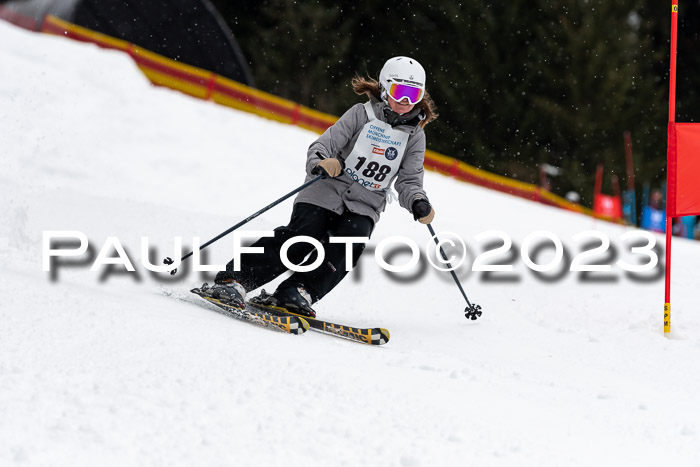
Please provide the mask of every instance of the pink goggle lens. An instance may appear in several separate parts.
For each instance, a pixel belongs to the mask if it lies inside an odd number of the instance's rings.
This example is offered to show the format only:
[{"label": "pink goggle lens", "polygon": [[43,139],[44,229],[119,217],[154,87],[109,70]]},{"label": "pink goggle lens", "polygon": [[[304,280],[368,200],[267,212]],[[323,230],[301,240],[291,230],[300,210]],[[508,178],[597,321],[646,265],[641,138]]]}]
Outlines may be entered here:
[{"label": "pink goggle lens", "polygon": [[422,100],[423,94],[423,90],[417,87],[407,85],[393,82],[395,83],[391,83],[389,88],[388,93],[393,99],[397,101],[401,101],[402,99],[407,98],[411,104],[416,104]]}]

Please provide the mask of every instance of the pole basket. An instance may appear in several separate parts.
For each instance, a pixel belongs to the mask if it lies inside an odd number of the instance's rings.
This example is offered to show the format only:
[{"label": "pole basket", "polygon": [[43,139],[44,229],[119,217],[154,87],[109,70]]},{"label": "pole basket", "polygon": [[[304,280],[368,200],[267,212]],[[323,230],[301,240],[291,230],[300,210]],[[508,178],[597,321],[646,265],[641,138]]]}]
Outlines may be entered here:
[{"label": "pole basket", "polygon": [[467,319],[474,320],[478,319],[482,314],[482,310],[480,305],[474,304],[469,304],[465,309],[465,316]]}]

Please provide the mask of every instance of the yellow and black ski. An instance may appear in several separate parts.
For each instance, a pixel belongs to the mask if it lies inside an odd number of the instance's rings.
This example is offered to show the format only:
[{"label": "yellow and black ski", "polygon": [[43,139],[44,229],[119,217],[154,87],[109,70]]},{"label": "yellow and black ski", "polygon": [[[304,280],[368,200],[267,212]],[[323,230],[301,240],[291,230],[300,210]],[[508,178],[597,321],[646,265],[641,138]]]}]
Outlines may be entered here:
[{"label": "yellow and black ski", "polygon": [[292,334],[302,334],[306,332],[310,326],[306,319],[300,316],[284,315],[255,307],[247,305],[243,308],[234,307],[223,302],[216,298],[210,297],[203,293],[201,289],[195,288],[190,291],[194,293],[217,307],[219,312],[229,317],[249,322],[259,326]]},{"label": "yellow and black ski", "polygon": [[254,309],[263,312],[268,312],[276,314],[280,316],[297,317],[306,321],[312,330],[326,334],[351,340],[357,342],[372,345],[382,345],[387,343],[390,338],[390,334],[388,330],[384,328],[359,328],[342,325],[319,319],[293,313],[284,308],[271,305],[265,301],[267,294],[263,291],[261,296],[252,298],[248,303],[249,309]]}]

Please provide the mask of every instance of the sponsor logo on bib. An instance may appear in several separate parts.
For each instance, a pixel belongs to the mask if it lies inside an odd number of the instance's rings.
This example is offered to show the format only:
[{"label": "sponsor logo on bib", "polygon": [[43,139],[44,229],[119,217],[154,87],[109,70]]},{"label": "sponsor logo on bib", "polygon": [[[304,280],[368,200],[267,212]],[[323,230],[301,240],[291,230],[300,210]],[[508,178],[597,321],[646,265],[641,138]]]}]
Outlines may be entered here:
[{"label": "sponsor logo on bib", "polygon": [[352,168],[346,167],[345,172],[350,176],[352,180],[358,183],[365,188],[370,189],[376,190],[381,189],[381,185],[375,182],[370,179],[368,180],[364,178],[357,174]]},{"label": "sponsor logo on bib", "polygon": [[384,153],[385,157],[389,160],[395,160],[398,155],[398,151],[395,147],[390,147],[386,149]]}]

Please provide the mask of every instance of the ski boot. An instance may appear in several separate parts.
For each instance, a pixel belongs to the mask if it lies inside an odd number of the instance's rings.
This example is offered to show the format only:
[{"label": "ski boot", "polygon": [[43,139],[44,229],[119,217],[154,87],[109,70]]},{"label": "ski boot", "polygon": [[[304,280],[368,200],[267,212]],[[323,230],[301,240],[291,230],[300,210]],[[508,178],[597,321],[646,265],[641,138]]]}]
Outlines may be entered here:
[{"label": "ski boot", "polygon": [[291,313],[306,317],[315,318],[317,313],[311,307],[312,298],[308,292],[302,287],[289,287],[282,289],[278,289],[274,294],[270,295],[264,289],[258,296],[251,299],[250,303],[272,308],[282,308]]},{"label": "ski boot", "polygon": [[313,318],[316,318],[316,312],[311,308],[312,298],[310,294],[302,287],[289,287],[276,290],[273,296],[276,300],[278,305],[288,310],[289,312]]},{"label": "ski boot", "polygon": [[206,282],[200,289],[202,294],[216,299],[229,306],[243,310],[246,306],[246,292],[244,287],[238,282],[234,280],[228,280],[216,283],[210,288]]}]

